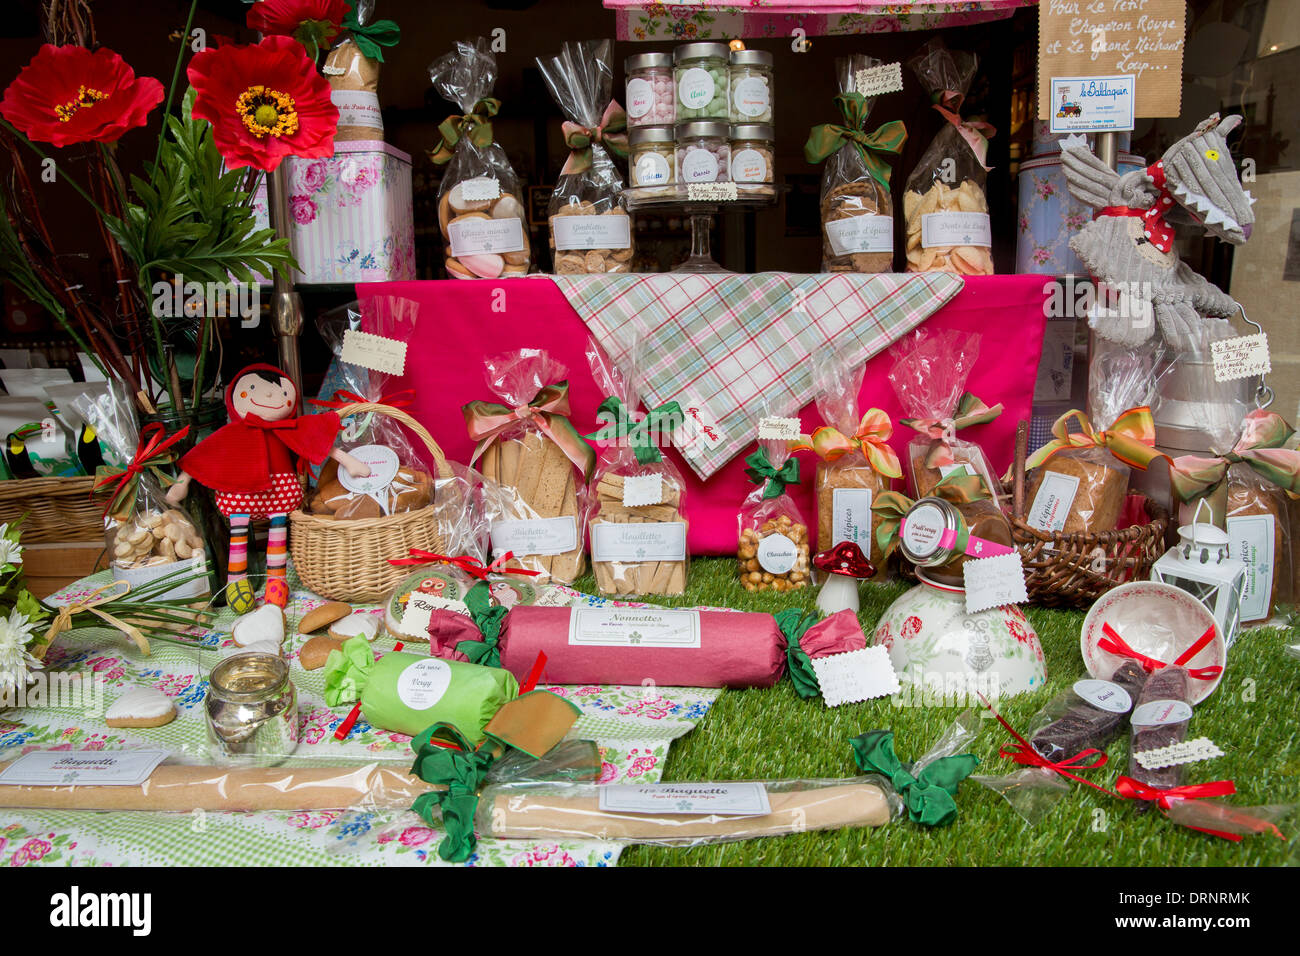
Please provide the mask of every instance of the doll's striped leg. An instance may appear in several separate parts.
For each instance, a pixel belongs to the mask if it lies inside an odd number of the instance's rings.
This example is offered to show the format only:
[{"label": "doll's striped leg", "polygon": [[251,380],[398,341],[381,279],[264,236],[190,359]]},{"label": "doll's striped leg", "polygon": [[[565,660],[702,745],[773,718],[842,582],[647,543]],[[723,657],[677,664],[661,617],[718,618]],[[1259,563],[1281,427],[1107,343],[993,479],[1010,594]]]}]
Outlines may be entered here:
[{"label": "doll's striped leg", "polygon": [[287,605],[289,594],[287,583],[287,549],[288,515],[284,513],[271,515],[267,547],[267,581],[265,595],[266,602],[283,608]]},{"label": "doll's striped leg", "polygon": [[230,525],[228,567],[228,584],[246,579],[248,563],[248,546],[250,514],[231,514],[229,518]]}]

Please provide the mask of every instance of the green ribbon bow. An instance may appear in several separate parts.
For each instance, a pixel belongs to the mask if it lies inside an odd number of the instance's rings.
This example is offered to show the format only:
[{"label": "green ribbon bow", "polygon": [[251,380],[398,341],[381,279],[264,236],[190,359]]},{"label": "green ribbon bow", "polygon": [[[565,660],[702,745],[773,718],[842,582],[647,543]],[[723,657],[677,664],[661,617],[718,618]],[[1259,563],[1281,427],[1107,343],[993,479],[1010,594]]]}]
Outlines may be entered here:
[{"label": "green ribbon bow", "polygon": [[341,24],[351,33],[353,39],[364,56],[382,63],[385,59],[381,48],[395,46],[400,40],[400,27],[392,20],[378,20],[363,26],[359,21],[354,4],[349,9]]},{"label": "green ribbon bow", "polygon": [[[597,409],[598,419],[608,423],[598,430],[582,437],[590,441],[622,440],[632,449],[639,464],[646,465],[663,461],[662,452],[651,436],[665,430],[672,431],[684,415],[677,401],[669,401],[649,410],[641,421],[636,421],[623,401],[616,396],[608,396]],[[613,435],[608,434],[607,428],[612,424],[614,431]]]},{"label": "green ribbon bow", "polygon": [[949,442],[955,431],[978,424],[985,424],[993,421],[1003,412],[1003,405],[999,403],[991,407],[970,392],[964,392],[951,419],[931,418],[900,419],[900,423],[929,436],[932,441],[926,453],[924,464],[929,468],[937,468],[955,463]]},{"label": "green ribbon bow", "polygon": [[811,163],[822,162],[848,143],[852,143],[859,153],[870,175],[888,191],[890,184],[891,168],[877,153],[899,154],[908,136],[904,123],[896,120],[884,124],[871,133],[864,132],[868,111],[867,99],[857,92],[839,93],[834,100],[844,119],[843,125],[827,123],[812,128],[804,149],[806,160]]},{"label": "green ribbon bow", "polygon": [[360,699],[376,663],[372,649],[364,637],[358,636],[343,642],[340,648],[330,652],[325,665],[325,677],[324,698],[331,707],[352,703]]},{"label": "green ribbon bow", "polygon": [[[492,751],[476,750],[454,725],[439,722],[433,725],[414,738],[411,745],[416,754],[410,773],[427,782],[447,789],[429,791],[416,798],[411,808],[428,824],[436,825],[432,809],[438,806],[446,835],[439,846],[439,858],[449,862],[465,862],[475,849],[474,820],[479,800],[479,792],[496,756]],[[460,749],[434,744],[435,737],[444,742],[453,744]]]},{"label": "green ribbon bow", "polygon": [[593,161],[592,146],[600,143],[608,152],[626,158],[628,151],[627,119],[626,111],[616,102],[610,101],[597,125],[593,129],[567,119],[562,125],[565,144],[572,150],[561,171],[561,175],[575,174],[591,168]]},{"label": "green ribbon bow", "polygon": [[912,821],[929,827],[949,825],[958,816],[955,798],[959,783],[972,773],[980,761],[972,753],[943,757],[929,764],[916,775],[911,774],[912,765],[904,765],[894,752],[894,736],[892,731],[875,730],[851,739],[855,760],[861,770],[885,775],[902,798]]},{"label": "green ribbon bow", "polygon": [[759,484],[766,482],[763,492],[762,499],[774,498],[783,494],[786,486],[800,483],[798,459],[792,457],[788,458],[779,470],[772,466],[765,450],[761,447],[746,458],[746,474],[752,483]]},{"label": "green ribbon bow", "polygon": [[[877,492],[870,509],[878,520],[876,530],[876,543],[887,558],[898,545],[898,534],[902,520],[915,501],[904,494],[894,491]],[[953,474],[943,479],[931,490],[930,495],[941,498],[959,506],[991,497],[983,479],[978,476]],[[961,515],[955,547],[959,552],[964,552],[970,533]]]},{"label": "green ribbon bow", "polygon": [[472,619],[483,635],[483,640],[465,640],[456,644],[456,651],[466,656],[470,663],[488,667],[500,667],[499,634],[509,608],[491,603],[490,590],[486,582],[479,581],[466,593],[465,602],[470,610]]},{"label": "green ribbon bow", "polygon": [[490,119],[499,112],[501,101],[495,98],[485,98],[478,101],[469,113],[463,115],[451,114],[438,127],[440,141],[429,155],[434,164],[443,164],[449,162],[462,136],[467,138],[475,147],[484,148],[493,142],[493,134]]},{"label": "green ribbon bow", "polygon": [[807,630],[818,622],[818,615],[814,613],[805,613],[799,609],[791,608],[777,613],[774,617],[786,641],[787,666],[791,680],[798,695],[802,698],[814,698],[821,695],[820,685],[809,655],[801,648],[800,641]]}]

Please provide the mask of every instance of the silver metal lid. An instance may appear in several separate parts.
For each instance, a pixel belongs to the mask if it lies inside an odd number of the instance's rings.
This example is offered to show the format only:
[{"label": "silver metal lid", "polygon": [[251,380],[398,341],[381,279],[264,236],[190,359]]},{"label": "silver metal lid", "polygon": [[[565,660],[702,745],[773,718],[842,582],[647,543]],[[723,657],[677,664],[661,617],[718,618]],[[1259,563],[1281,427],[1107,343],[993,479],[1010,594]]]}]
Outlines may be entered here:
[{"label": "silver metal lid", "polygon": [[730,136],[732,140],[762,140],[773,141],[775,137],[775,131],[773,126],[768,124],[737,124],[730,127]]},{"label": "silver metal lid", "polygon": [[673,55],[666,52],[649,52],[626,57],[624,67],[626,72],[658,67],[671,67],[673,63]]},{"label": "silver metal lid", "polygon": [[938,497],[926,497],[917,501],[908,511],[902,521],[899,533],[899,549],[903,556],[918,567],[933,567],[945,564],[951,559],[955,551],[953,544],[944,544],[945,539],[953,539],[961,526],[961,516],[959,510],[951,503]]},{"label": "silver metal lid", "polygon": [[734,66],[756,66],[772,68],[774,62],[772,54],[766,51],[745,49],[730,51],[730,63]]},{"label": "silver metal lid", "polygon": [[672,143],[675,139],[675,132],[673,126],[644,126],[640,127],[633,127],[629,132],[629,146],[635,146],[648,143]]},{"label": "silver metal lid", "polygon": [[680,63],[687,60],[703,58],[717,58],[726,61],[731,51],[728,45],[720,43],[701,42],[678,45],[673,52],[674,63]]},{"label": "silver metal lid", "polygon": [[725,121],[707,120],[695,120],[675,125],[676,135],[677,140],[701,137],[713,137],[725,139],[729,136],[730,127]]}]

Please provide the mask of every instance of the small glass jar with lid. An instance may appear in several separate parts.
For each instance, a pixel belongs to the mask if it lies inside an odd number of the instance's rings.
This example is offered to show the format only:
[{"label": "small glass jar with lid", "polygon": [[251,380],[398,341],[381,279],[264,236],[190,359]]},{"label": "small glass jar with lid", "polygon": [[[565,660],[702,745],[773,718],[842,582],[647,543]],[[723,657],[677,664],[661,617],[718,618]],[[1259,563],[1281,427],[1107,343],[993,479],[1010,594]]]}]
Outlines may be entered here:
[{"label": "small glass jar with lid", "polygon": [[675,133],[673,128],[660,126],[643,126],[629,131],[629,184],[635,188],[670,187],[675,183]]},{"label": "small glass jar with lid", "polygon": [[773,123],[773,57],[771,53],[758,50],[735,50],[730,52],[729,71],[730,100],[729,113],[730,122],[734,124],[756,123],[769,124]]},{"label": "small glass jar with lid", "polygon": [[729,48],[726,44],[701,42],[680,45],[674,51],[674,81],[676,89],[676,122],[708,118],[726,120],[729,114]]},{"label": "small glass jar with lid", "polygon": [[266,767],[279,765],[295,751],[298,741],[297,696],[286,661],[278,655],[255,652],[243,652],[225,658],[213,667],[205,700],[207,734],[212,763],[225,765],[240,764]]},{"label": "small glass jar with lid", "polygon": [[674,125],[676,117],[673,66],[673,56],[665,52],[654,52],[634,55],[625,59],[627,124],[630,129],[645,126]]},{"label": "small glass jar with lid", "polygon": [[726,182],[730,175],[730,159],[729,126],[725,122],[709,120],[697,120],[676,125],[676,159],[677,181],[679,185],[695,183]]},{"label": "small glass jar with lid", "polygon": [[741,124],[730,127],[730,152],[731,178],[742,190],[748,187],[764,187],[770,190],[774,180],[774,127],[766,124]]}]

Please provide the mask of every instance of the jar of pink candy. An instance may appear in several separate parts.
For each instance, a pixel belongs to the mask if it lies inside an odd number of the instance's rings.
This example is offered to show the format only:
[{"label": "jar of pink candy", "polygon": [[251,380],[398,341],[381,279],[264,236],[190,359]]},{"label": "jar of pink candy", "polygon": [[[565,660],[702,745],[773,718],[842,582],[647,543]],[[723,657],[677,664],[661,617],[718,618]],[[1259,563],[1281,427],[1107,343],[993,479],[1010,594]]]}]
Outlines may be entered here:
[{"label": "jar of pink candy", "polygon": [[725,182],[730,178],[730,159],[729,126],[725,121],[697,120],[676,125],[676,156],[677,180],[679,184]]},{"label": "jar of pink candy", "polygon": [[630,128],[643,126],[672,125],[675,121],[675,95],[673,77],[673,59],[670,53],[651,52],[628,57],[625,62],[627,123]]}]

